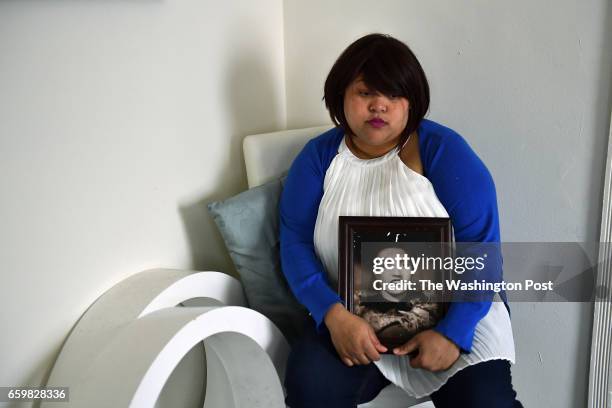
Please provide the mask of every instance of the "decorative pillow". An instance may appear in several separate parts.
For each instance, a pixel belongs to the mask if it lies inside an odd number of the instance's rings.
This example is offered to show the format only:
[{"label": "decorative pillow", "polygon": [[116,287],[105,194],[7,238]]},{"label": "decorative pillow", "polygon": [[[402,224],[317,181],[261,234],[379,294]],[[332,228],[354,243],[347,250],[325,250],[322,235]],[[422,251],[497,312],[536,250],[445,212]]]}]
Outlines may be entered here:
[{"label": "decorative pillow", "polygon": [[208,204],[208,210],[214,219],[241,279],[250,307],[263,314],[276,324],[290,343],[299,336],[308,314],[305,308],[298,303],[288,287],[280,265],[279,236],[279,221],[278,208],[284,177],[263,185],[252,188],[228,199]]}]

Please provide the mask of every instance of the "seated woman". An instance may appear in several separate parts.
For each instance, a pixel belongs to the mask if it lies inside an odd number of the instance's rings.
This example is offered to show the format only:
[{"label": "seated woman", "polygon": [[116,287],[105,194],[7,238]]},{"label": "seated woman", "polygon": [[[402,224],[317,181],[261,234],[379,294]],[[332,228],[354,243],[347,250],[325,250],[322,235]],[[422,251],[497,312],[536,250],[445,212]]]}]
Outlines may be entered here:
[{"label": "seated woman", "polygon": [[495,188],[490,173],[462,137],[452,130],[424,117],[429,107],[429,87],[424,73],[416,57],[405,44],[389,36],[373,33],[357,40],[343,52],[333,66],[325,82],[324,93],[325,104],[336,127],[309,141],[291,166],[282,194],[280,208],[281,259],[283,271],[296,298],[307,307],[313,318],[309,333],[292,348],[286,371],[287,404],[291,407],[353,407],[372,398],[391,381],[415,397],[430,396],[436,407],[508,408],[521,406],[511,384],[510,363],[514,361],[514,345],[508,309],[504,303],[487,301],[452,303],[446,315],[433,328],[420,333],[388,354],[369,323],[345,309],[337,293],[338,243],[338,216],[451,217],[456,242],[499,242],[499,224]]}]

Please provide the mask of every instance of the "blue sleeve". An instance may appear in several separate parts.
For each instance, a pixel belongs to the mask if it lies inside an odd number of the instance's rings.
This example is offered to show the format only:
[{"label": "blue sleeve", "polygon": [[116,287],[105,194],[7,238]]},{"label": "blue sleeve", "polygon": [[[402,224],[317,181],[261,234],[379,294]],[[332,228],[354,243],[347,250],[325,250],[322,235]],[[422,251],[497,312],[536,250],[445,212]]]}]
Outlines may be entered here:
[{"label": "blue sleeve", "polygon": [[[499,243],[500,238],[498,212],[495,187],[492,177],[484,164],[461,136],[452,132],[442,136],[438,143],[425,149],[426,175],[433,185],[438,197],[450,216],[457,242],[484,242]],[[476,325],[487,313],[491,306],[491,301],[473,301],[469,302],[455,302],[451,304],[446,315],[434,329],[451,340],[464,352],[470,352],[472,345]]]},{"label": "blue sleeve", "polygon": [[324,168],[314,143],[310,140],[295,159],[289,171],[283,190],[280,202],[280,248],[282,269],[291,289],[298,301],[307,308],[319,327],[323,321],[325,314],[332,305],[341,301],[336,291],[331,289],[326,277],[322,263],[315,254],[313,235],[319,206],[323,193]]}]

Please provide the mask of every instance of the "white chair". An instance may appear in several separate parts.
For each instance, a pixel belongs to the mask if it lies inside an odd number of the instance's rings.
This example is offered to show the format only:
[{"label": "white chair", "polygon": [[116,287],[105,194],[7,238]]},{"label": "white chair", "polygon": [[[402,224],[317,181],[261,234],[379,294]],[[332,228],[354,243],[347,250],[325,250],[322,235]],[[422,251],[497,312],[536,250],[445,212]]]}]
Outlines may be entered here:
[{"label": "white chair", "polygon": [[[279,177],[288,170],[293,160],[308,140],[331,128],[331,125],[306,128],[245,136],[243,147],[249,188],[263,184]],[[360,405],[361,408],[405,408],[409,407],[420,408],[434,408],[433,404],[426,399],[415,399],[396,386],[390,385],[383,390],[374,400],[366,404]]]}]

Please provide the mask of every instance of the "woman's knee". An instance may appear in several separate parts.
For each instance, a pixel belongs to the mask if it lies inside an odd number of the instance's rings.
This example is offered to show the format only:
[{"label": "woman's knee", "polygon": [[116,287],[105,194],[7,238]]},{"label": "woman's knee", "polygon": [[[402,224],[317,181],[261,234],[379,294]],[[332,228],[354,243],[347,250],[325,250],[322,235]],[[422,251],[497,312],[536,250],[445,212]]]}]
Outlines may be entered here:
[{"label": "woman's knee", "polygon": [[318,342],[309,339],[298,343],[293,347],[290,353],[286,368],[285,385],[288,395],[295,396],[302,399],[306,397],[315,397],[318,395],[324,395],[334,388],[333,382],[334,378],[330,373],[339,371],[336,363],[341,363],[338,358],[333,355],[328,348]]},{"label": "woman's knee", "polygon": [[444,407],[467,406],[477,408],[497,407],[502,408],[519,408],[523,406],[516,399],[516,393],[513,389],[510,370],[510,362],[503,360],[494,360],[483,362],[465,368],[451,377],[445,385],[430,396],[436,407]]},{"label": "woman's knee", "polygon": [[328,344],[324,337],[316,339],[306,339],[296,344],[292,349],[287,363],[285,379],[285,386],[287,393],[287,404],[292,407],[299,407],[354,406],[359,396],[363,383],[371,379],[373,370],[378,370],[374,365],[349,367],[343,364],[332,345]]}]

